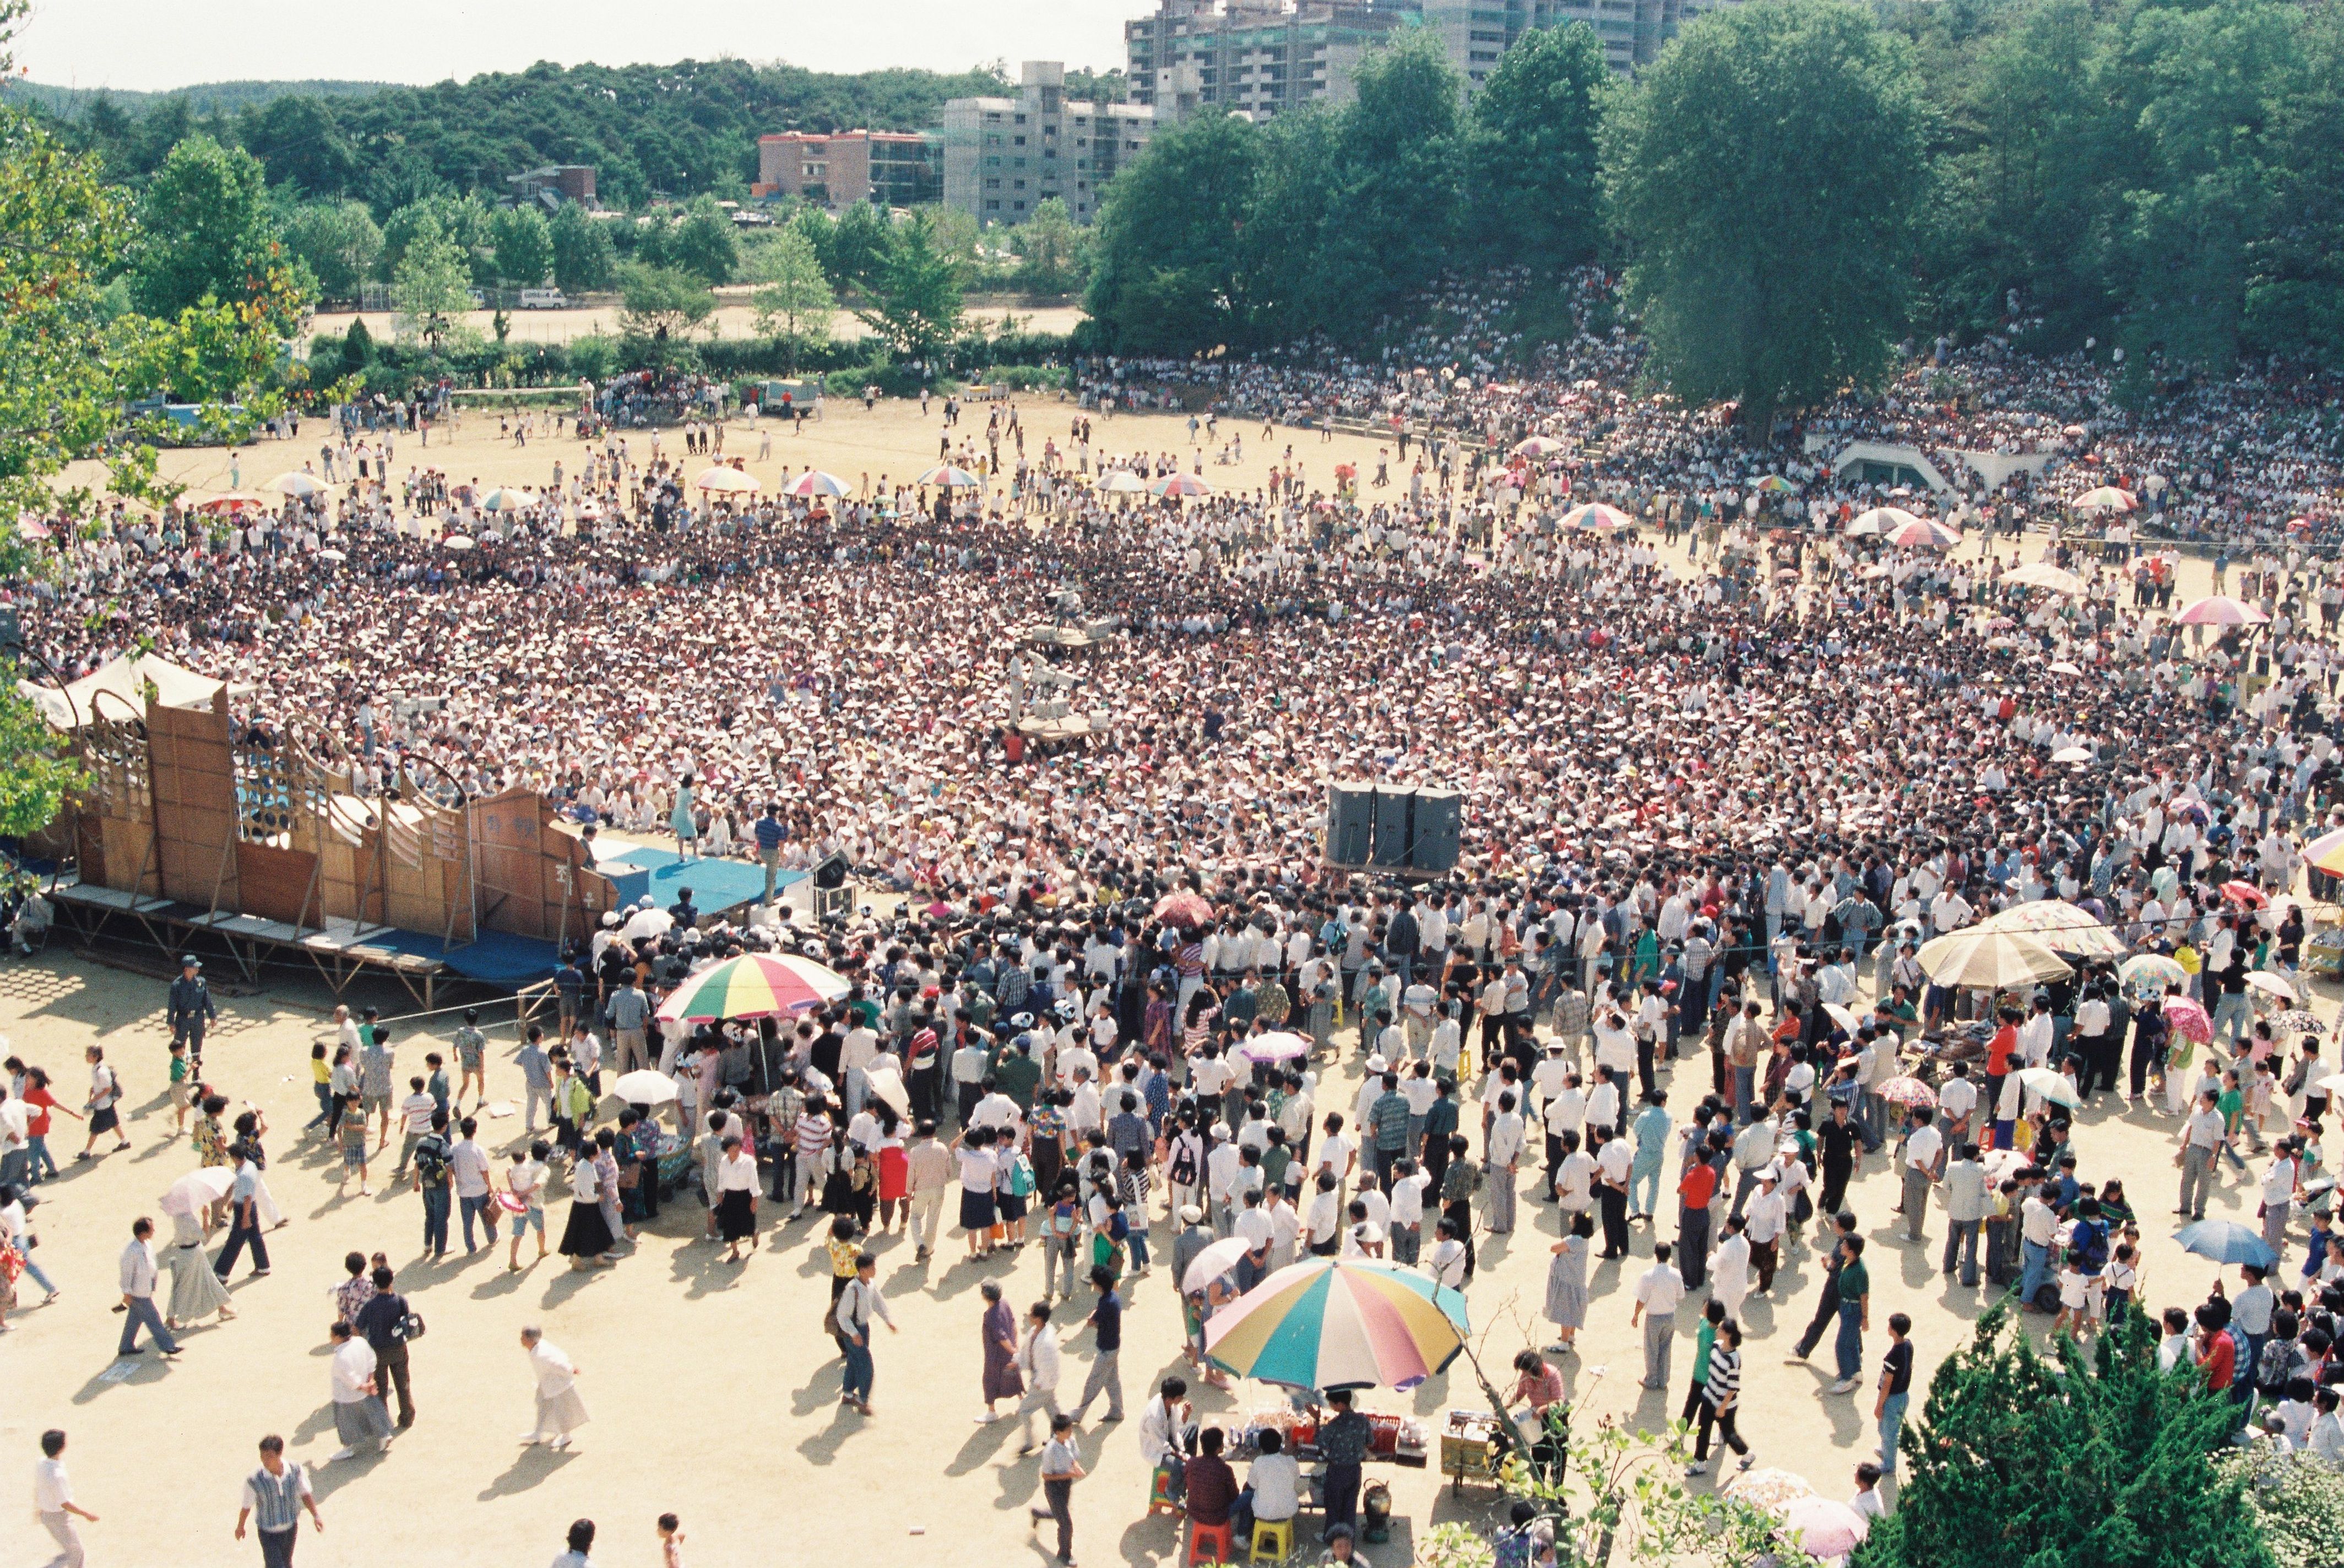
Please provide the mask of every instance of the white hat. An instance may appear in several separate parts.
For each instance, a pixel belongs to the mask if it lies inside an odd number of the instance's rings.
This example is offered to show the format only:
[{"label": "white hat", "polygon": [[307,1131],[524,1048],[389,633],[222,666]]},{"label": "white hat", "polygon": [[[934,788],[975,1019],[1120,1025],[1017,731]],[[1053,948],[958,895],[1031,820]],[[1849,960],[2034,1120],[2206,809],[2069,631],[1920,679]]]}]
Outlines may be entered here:
[{"label": "white hat", "polygon": [[1204,1219],[1204,1212],[1199,1206],[1193,1204],[1187,1204],[1180,1209],[1178,1217],[1184,1223],[1192,1224],[1201,1223]]}]

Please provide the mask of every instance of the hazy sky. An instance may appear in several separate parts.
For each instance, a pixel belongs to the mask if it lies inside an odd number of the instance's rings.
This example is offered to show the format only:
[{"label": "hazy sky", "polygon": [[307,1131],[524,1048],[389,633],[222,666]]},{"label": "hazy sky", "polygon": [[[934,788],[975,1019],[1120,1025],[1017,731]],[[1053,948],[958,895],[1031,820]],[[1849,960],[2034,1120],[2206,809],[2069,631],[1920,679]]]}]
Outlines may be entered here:
[{"label": "hazy sky", "polygon": [[1155,9],[1149,0],[406,0],[363,5],[288,0],[34,0],[33,15],[13,44],[17,66],[35,80],[56,85],[150,90],[227,79],[342,78],[425,83],[486,71],[520,69],[539,60],[614,65],[732,56],[842,72],[895,66],[956,71],[989,60],[1051,59],[1102,68],[1123,64],[1122,22]]}]

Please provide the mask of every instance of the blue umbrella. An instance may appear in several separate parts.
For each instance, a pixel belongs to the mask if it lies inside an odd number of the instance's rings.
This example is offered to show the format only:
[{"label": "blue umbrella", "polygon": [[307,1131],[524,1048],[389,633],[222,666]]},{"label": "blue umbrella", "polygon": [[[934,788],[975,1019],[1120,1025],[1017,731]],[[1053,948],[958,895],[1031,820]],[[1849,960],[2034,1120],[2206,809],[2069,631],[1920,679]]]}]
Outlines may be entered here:
[{"label": "blue umbrella", "polygon": [[2207,1220],[2187,1226],[2175,1234],[2185,1250],[2228,1266],[2251,1264],[2268,1269],[2278,1262],[2277,1255],[2257,1232],[2245,1226],[2228,1220]]}]

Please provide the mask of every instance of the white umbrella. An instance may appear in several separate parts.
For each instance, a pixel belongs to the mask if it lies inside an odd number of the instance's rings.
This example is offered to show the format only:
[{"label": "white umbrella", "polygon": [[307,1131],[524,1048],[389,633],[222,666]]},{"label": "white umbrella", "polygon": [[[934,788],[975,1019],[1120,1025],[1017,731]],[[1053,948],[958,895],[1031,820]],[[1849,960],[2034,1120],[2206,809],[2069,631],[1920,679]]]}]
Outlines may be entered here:
[{"label": "white umbrella", "polygon": [[337,564],[346,561],[348,558],[346,552],[337,549],[328,548],[318,551],[317,553],[319,560]]},{"label": "white umbrella", "polygon": [[177,1179],[160,1199],[160,1207],[167,1215],[194,1215],[227,1195],[234,1182],[235,1171],[229,1165],[200,1168]]},{"label": "white umbrella", "polygon": [[2001,581],[2006,584],[2040,588],[2070,595],[2082,593],[2086,587],[2084,580],[2076,574],[2048,563],[2039,561],[2017,568],[2005,574]]},{"label": "white umbrella", "polygon": [[1845,1030],[1853,1037],[1862,1028],[1861,1021],[1854,1011],[1841,1004],[1824,1003],[1824,1007],[1826,1013],[1838,1026]]},{"label": "white umbrella", "polygon": [[2055,763],[2067,764],[2087,764],[2095,760],[2096,753],[2089,747],[2082,744],[2066,747],[2053,753],[2050,759]]},{"label": "white umbrella", "polygon": [[289,471],[270,481],[269,488],[280,493],[305,498],[324,492],[328,487],[314,476],[298,471]]},{"label": "white umbrella", "polygon": [[2067,975],[2071,967],[2042,938],[2027,933],[1999,930],[1982,924],[1936,937],[1920,948],[1915,957],[1925,974],[1939,985],[1978,987],[2016,987]]},{"label": "white umbrella", "polygon": [[444,548],[453,551],[463,551],[472,550],[476,544],[475,540],[470,536],[460,534],[451,534],[443,538],[440,542]]},{"label": "white umbrella", "polygon": [[2128,950],[2127,943],[2112,929],[2081,907],[2061,900],[2045,899],[2018,904],[1978,923],[1979,928],[2022,933],[2036,937],[2058,953],[2075,953],[2094,957],[2121,958]]},{"label": "white umbrella", "polygon": [[1106,476],[1097,488],[1102,491],[1108,493],[1146,493],[1148,488],[1147,481],[1128,470],[1117,470]]},{"label": "white umbrella", "polygon": [[1192,1262],[1180,1285],[1183,1294],[1201,1291],[1215,1279],[1234,1270],[1238,1259],[1250,1250],[1243,1237],[1235,1236],[1210,1243]]},{"label": "white umbrella", "polygon": [[898,1068],[882,1068],[867,1073],[868,1095],[892,1107],[900,1118],[910,1118],[910,1107],[908,1095]]},{"label": "white umbrella", "polygon": [[705,492],[720,494],[742,494],[756,492],[762,489],[761,481],[746,472],[725,467],[715,467],[703,471],[694,481],[695,487]]},{"label": "white umbrella", "polygon": [[665,912],[655,908],[644,908],[637,911],[625,922],[621,934],[623,938],[631,942],[648,936],[662,936],[674,927],[674,918]]},{"label": "white umbrella", "polygon": [[2249,986],[2288,1001],[2300,1000],[2299,990],[2280,976],[2268,971],[2255,971],[2245,976],[2245,983]]},{"label": "white umbrella", "polygon": [[2027,1090],[2046,1099],[2073,1108],[2079,1105],[2074,1086],[2065,1075],[2048,1068],[2026,1068],[2018,1075],[2022,1086]]},{"label": "white umbrella", "polygon": [[643,1068],[622,1075],[612,1084],[612,1091],[621,1101],[631,1105],[655,1106],[679,1100],[679,1087],[673,1079],[655,1069]]}]

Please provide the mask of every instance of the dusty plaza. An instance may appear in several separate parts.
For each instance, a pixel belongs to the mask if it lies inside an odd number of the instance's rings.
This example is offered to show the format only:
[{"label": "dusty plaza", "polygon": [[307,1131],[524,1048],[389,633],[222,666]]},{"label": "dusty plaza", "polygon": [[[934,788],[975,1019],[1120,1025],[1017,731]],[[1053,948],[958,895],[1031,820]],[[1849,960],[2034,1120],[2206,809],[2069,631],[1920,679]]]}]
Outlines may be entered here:
[{"label": "dusty plaza", "polygon": [[[75,955],[62,936],[41,958],[0,965],[0,1024],[13,1053],[77,1087],[85,1047],[102,1046],[125,1085],[130,1150],[76,1163],[77,1123],[58,1119],[63,1179],[40,1186],[38,1259],[66,1294],[44,1307],[28,1280],[0,1353],[12,1371],[0,1439],[21,1450],[44,1428],[66,1427],[92,1562],[232,1563],[250,1553],[228,1528],[258,1436],[282,1432],[289,1457],[312,1464],[326,1529],[301,1541],[302,1562],[368,1564],[423,1555],[485,1563],[541,1558],[574,1517],[596,1518],[610,1561],[656,1562],[655,1515],[679,1514],[695,1562],[746,1565],[878,1553],[901,1563],[1040,1560],[1049,1537],[1028,1533],[1039,1461],[1020,1454],[1016,1422],[980,1423],[982,1283],[995,1282],[1019,1315],[1045,1290],[1038,1246],[968,1261],[956,1231],[923,1264],[904,1236],[876,1238],[877,1283],[901,1332],[877,1334],[872,1416],[840,1403],[841,1358],[822,1327],[831,1300],[823,1225],[761,1208],[758,1249],[738,1266],[706,1239],[695,1189],[672,1197],[614,1268],[572,1273],[559,1254],[508,1273],[504,1244],[425,1259],[421,1199],[376,1169],[374,1196],[336,1195],[340,1160],[310,1131],[309,1046],[331,1036],[332,995],[295,958],[268,967],[257,991],[213,968],[225,995],[205,1048],[206,1075],[269,1123],[268,1180],[288,1222],[267,1235],[271,1273],[234,1281],[236,1320],[189,1330],[179,1360],[116,1358],[115,1273],[128,1222],[197,1164],[189,1138],[171,1132],[162,980]],[[1870,1385],[1887,1315],[1910,1313],[1920,1376],[1965,1335],[1995,1288],[1961,1286],[1937,1271],[1946,1219],[1934,1204],[1922,1245],[1905,1245],[1890,1149],[1863,1160],[1847,1199],[1873,1248],[1874,1326],[1862,1390],[1833,1396],[1830,1338],[1807,1363],[1784,1361],[1821,1289],[1813,1227],[1788,1246],[1773,1291],[1746,1303],[1745,1433],[1757,1458],[1840,1496],[1880,1444]],[[1181,1358],[1181,1320],[1166,1262],[1176,1233],[1159,1185],[1150,1206],[1155,1268],[1124,1285],[1130,1308],[1120,1366],[1128,1419],[1080,1429],[1085,1479],[1073,1492],[1077,1549],[1086,1561],[1170,1562],[1180,1548],[1172,1519],[1149,1513],[1137,1415],[1161,1375],[1186,1374],[1201,1420],[1228,1421],[1283,1401],[1268,1384],[1208,1389]],[[339,1445],[328,1401],[328,1327],[346,1252],[384,1252],[429,1331],[410,1350],[417,1420],[384,1456],[318,1464]],[[1658,1431],[1678,1413],[1703,1292],[1678,1310],[1677,1388],[1646,1391],[1632,1293],[1656,1241],[1676,1238],[1673,1201],[1657,1224],[1635,1224],[1631,1259],[1591,1266],[1588,1316],[1574,1354],[1552,1357],[1581,1419]],[[2076,1118],[2075,1148],[2096,1179],[2122,1179],[2142,1214],[2141,1295],[2153,1303],[2198,1298],[2218,1271],[2171,1241],[2176,1120],[2105,1099]],[[1493,1381],[1510,1389],[1512,1356],[1554,1340],[1541,1310],[1558,1219],[1526,1160],[1518,1230],[1479,1237],[1469,1339]],[[942,408],[923,420],[916,400],[840,401],[755,461],[759,432],[736,424],[727,442],[769,486],[809,466],[853,476],[904,475],[934,459]],[[571,442],[499,440],[495,415],[470,411],[412,455],[480,485],[538,483]],[[1362,1554],[1398,1563],[1433,1523],[1503,1518],[1487,1485],[1456,1486],[1431,1467],[1372,1469],[1390,1491],[1394,1539]],[[517,1336],[535,1323],[574,1361],[591,1420],[561,1452],[514,1441],[531,1421],[531,1371]],[[520,1136],[513,1005],[483,998],[490,1108],[478,1137],[499,1166]],[[452,1062],[460,997],[409,1023],[416,1001],[379,977],[350,991],[394,1027],[400,1079],[434,1049]],[[1365,1391],[1363,1409],[1413,1416],[1436,1435],[1448,1410],[1487,1406],[1463,1361],[1407,1394]],[[1221,484],[1259,482],[1290,436],[1310,466],[1374,462],[1372,440],[1281,430]],[[291,464],[298,446],[171,453],[171,471],[201,489],[226,489],[231,460],[251,473]],[[1322,1110],[1351,1108],[1363,1073],[1354,1013],[1338,1029],[1314,1096]],[[1126,414],[1101,439],[1137,450],[1186,444],[1184,420]],[[1058,1308],[1068,1404],[1091,1351],[1080,1303]],[[2222,1171],[2208,1213],[2255,1224],[2257,1179]],[[1710,1091],[1708,1064],[1689,1054],[1658,1078],[1679,1111]],[[1046,395],[1020,401],[1028,429],[1046,433],[1078,410]],[[20,1513],[9,1522],[11,1560],[37,1561],[44,1536]],[[2203,588],[2204,561],[2185,560],[2184,596]]]}]

